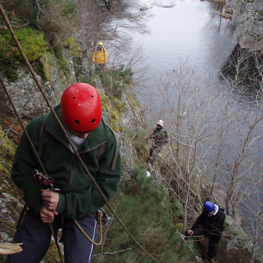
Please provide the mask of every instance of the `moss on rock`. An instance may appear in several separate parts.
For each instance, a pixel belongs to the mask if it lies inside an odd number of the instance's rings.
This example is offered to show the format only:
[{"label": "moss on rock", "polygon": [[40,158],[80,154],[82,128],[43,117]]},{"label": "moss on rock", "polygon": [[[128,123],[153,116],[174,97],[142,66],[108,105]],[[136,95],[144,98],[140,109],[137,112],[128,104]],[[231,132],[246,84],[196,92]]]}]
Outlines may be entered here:
[{"label": "moss on rock", "polygon": [[[30,63],[37,61],[43,54],[47,49],[47,43],[42,32],[34,32],[33,29],[27,26],[21,28],[15,29],[15,34],[26,56]],[[10,33],[7,29],[2,29],[0,32],[2,36],[0,39],[0,54],[5,60],[9,60],[13,58],[23,61],[22,57]]]},{"label": "moss on rock", "polygon": [[54,55],[53,55],[49,52],[45,52],[42,57],[40,61],[41,62],[44,74],[47,81],[54,81],[55,73],[54,61],[55,59]]},{"label": "moss on rock", "polygon": [[0,133],[1,143],[0,152],[2,163],[2,168],[3,166],[4,168],[3,163],[5,164],[5,168],[11,168],[11,160],[13,160],[15,154],[16,146],[13,142],[10,141],[10,140],[5,134],[1,127],[0,128]]},{"label": "moss on rock", "polygon": [[69,49],[71,54],[74,58],[76,56],[78,57],[82,55],[83,54],[83,50],[82,49],[75,38],[71,37],[63,41],[63,45],[64,47]]}]

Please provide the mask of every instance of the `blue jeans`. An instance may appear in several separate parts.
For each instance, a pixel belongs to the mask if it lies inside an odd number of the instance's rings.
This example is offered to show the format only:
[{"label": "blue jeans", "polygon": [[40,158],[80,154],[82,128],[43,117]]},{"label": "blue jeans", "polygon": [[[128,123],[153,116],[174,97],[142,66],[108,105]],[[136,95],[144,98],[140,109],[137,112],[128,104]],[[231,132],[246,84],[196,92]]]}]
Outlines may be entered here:
[{"label": "blue jeans", "polygon": [[[8,256],[6,263],[37,263],[41,261],[48,249],[52,235],[49,224],[42,222],[39,216],[32,214],[26,214],[25,218],[15,234],[14,241],[16,243],[23,242],[23,251],[19,253]],[[73,220],[64,218],[63,227],[61,224],[61,216],[56,216],[55,219],[54,229],[56,234],[59,228],[62,228],[62,237],[64,245],[64,255],[65,263],[91,263],[93,254],[94,246],[83,234]],[[97,241],[98,234],[96,216],[97,215],[94,213],[77,220],[77,221],[85,232],[93,241]]]}]

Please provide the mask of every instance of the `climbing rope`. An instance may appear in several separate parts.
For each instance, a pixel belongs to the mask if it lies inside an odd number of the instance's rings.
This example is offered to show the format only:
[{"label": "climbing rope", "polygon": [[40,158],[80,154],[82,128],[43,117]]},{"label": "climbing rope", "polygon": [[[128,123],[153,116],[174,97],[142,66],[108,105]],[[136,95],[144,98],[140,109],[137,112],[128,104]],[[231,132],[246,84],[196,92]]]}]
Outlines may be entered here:
[{"label": "climbing rope", "polygon": [[204,235],[196,236],[189,236],[181,235],[181,239],[184,241],[187,239],[192,239],[194,243],[195,242],[201,242],[205,240],[205,236]]},{"label": "climbing rope", "polygon": [[98,220],[100,228],[100,242],[97,242],[99,243],[93,241],[85,232],[82,228],[77,221],[78,220],[74,220],[75,224],[77,225],[79,229],[88,240],[93,244],[97,246],[101,245],[103,241],[102,225],[102,219],[103,213],[100,209],[98,216]]},{"label": "climbing rope", "polygon": [[[186,237],[184,235],[180,235],[180,233],[177,234],[179,234],[181,239],[182,239],[184,243],[186,243],[189,249],[195,257],[196,261],[196,262],[201,263],[205,262],[201,259],[201,258],[197,256],[193,250],[187,243],[185,239]],[[197,241],[202,241],[204,240],[204,236],[195,236],[201,239],[199,240]],[[187,238],[191,238],[191,236],[187,236]]]},{"label": "climbing rope", "polygon": [[[102,192],[94,179],[85,165],[76,149],[63,126],[56,113],[50,103],[39,81],[22,49],[20,44],[18,40],[15,35],[10,23],[3,9],[1,3],[0,5],[0,11],[9,30],[12,36],[13,40],[14,40],[23,59],[39,89],[43,96],[43,97],[47,104],[49,108],[63,132],[72,148],[76,156],[80,162],[85,171],[88,175],[96,188],[102,197],[106,205],[107,205],[111,212],[116,218],[125,231],[130,237],[140,248],[143,251],[151,258],[158,263],[159,261],[147,252],[133,236],[128,230],[117,215],[104,196]],[[47,176],[47,174],[43,166],[43,164],[41,165],[41,160],[38,160],[40,164],[43,171]],[[34,146],[27,133],[26,133],[28,140],[29,138],[30,145],[34,148]],[[15,104],[11,103],[14,110],[17,115],[18,118],[19,115],[18,113],[15,109]],[[25,129],[20,117],[19,116],[19,121],[25,132]],[[2,80],[1,78],[1,83],[7,94],[7,90],[3,84],[4,84]],[[11,102],[12,101],[10,96],[8,94],[9,101]],[[35,149],[34,150],[34,152],[37,157],[38,155]]]}]

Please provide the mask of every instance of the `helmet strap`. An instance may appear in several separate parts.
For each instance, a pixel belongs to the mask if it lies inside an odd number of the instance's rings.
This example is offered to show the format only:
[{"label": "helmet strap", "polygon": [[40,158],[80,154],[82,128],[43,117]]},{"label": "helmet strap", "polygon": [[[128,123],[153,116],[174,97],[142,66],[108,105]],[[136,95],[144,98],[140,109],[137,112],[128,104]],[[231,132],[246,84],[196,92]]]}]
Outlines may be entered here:
[{"label": "helmet strap", "polygon": [[217,214],[219,209],[218,205],[214,204],[215,207],[213,213],[211,214],[209,214],[209,216],[213,216]]}]

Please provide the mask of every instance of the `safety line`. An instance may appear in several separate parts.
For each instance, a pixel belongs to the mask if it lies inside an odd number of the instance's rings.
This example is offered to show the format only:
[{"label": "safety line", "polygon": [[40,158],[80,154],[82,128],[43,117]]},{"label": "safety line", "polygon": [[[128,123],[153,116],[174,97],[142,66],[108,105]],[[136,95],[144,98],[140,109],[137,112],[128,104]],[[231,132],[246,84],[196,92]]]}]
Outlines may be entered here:
[{"label": "safety line", "polygon": [[10,23],[3,9],[1,3],[0,6],[0,10],[7,26],[12,36],[12,37],[16,44],[26,64],[36,83],[46,102],[51,111],[62,130],[73,150],[84,169],[92,181],[94,185],[104,200],[106,204],[112,213],[116,218],[123,228],[135,243],[151,258],[157,262],[159,262],[159,261],[146,251],[127,229],[108,202],[104,196],[102,192],[98,186],[95,180],[92,176],[87,168],[84,163],[76,149],[68,135],[64,127],[50,103],[35,74],[27,58],[24,53],[18,40],[15,35]]},{"label": "safety line", "polygon": [[[179,235],[181,234],[177,232],[180,237],[183,241],[185,243],[186,243],[189,249],[194,256],[195,256],[196,262],[201,262],[199,263],[205,262],[203,260],[198,257],[190,246],[189,243],[188,245],[185,239],[185,236],[183,235]],[[187,237],[188,239],[188,236]]]}]

